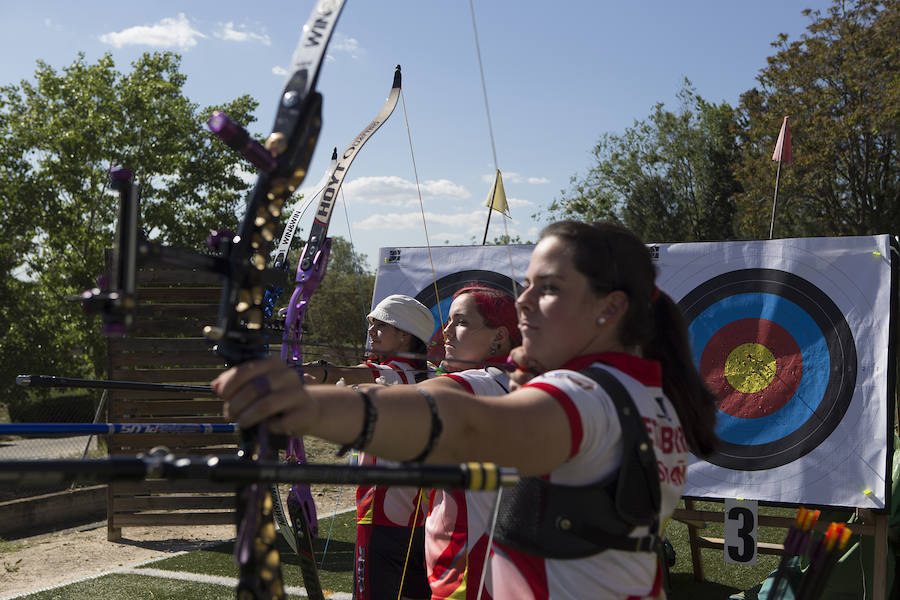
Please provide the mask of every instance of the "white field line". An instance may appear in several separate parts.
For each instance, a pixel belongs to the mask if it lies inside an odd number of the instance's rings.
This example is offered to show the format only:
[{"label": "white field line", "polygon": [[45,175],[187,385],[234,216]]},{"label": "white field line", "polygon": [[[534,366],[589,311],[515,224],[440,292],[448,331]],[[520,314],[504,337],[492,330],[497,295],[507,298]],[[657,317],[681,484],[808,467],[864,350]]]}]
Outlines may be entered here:
[{"label": "white field line", "polygon": [[[148,568],[131,568],[117,572],[117,574],[123,574],[154,577],[200,583],[217,585],[234,588],[238,582],[237,578],[190,573]],[[328,600],[352,600],[352,594],[343,592],[334,592],[325,596]],[[306,589],[296,586],[285,586],[286,593],[297,596],[307,597]]]},{"label": "white field line", "polygon": [[[171,578],[180,580],[202,582],[208,579],[207,583],[236,587],[238,580],[230,578],[156,569],[144,569],[138,568],[160,561],[179,556],[219,544],[222,540],[217,540],[201,546],[195,550],[175,552],[124,568],[111,570],[87,577],[80,578],[50,586],[9,596],[0,595],[0,600],[12,600],[35,594],[102,577],[113,574],[133,574]],[[330,600],[350,600],[351,594],[339,592],[335,592],[326,597]],[[307,597],[305,589],[293,586],[286,586],[286,592],[292,594]],[[320,520],[349,512],[356,511],[356,506],[342,510],[333,512],[320,517]],[[164,573],[164,575],[157,575],[157,573]]]}]

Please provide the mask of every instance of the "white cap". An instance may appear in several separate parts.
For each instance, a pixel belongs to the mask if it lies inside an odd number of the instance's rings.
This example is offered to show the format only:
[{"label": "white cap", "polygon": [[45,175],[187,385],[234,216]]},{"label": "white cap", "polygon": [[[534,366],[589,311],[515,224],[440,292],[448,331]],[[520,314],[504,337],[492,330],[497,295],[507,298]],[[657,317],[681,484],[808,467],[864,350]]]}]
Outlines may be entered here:
[{"label": "white cap", "polygon": [[430,310],[412,297],[400,294],[393,294],[380,301],[373,310],[369,313],[368,318],[375,319],[389,324],[422,340],[427,346],[430,341],[434,330],[434,318]]}]

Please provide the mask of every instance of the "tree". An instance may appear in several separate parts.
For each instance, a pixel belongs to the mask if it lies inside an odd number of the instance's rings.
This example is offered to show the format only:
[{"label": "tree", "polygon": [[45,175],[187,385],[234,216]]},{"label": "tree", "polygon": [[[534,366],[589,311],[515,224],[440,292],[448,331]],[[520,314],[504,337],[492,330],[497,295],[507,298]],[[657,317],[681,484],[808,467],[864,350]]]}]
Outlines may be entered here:
[{"label": "tree", "polygon": [[[349,241],[341,237],[332,237],[332,248],[326,274],[319,288],[312,297],[304,324],[306,331],[302,340],[308,347],[303,348],[304,360],[326,359],[334,364],[349,365],[358,363],[364,355],[367,323],[366,317],[371,308],[371,302],[376,276],[365,268],[367,256],[354,251]],[[302,244],[290,251],[290,265],[297,265],[302,252]],[[288,305],[291,290],[286,290],[282,305]]]},{"label": "tree", "polygon": [[[180,58],[172,53],[146,53],[133,63],[131,73],[120,74],[109,54],[89,65],[82,54],[60,73],[38,60],[34,81],[0,87],[0,208],[5,216],[0,228],[0,278],[0,316],[1,394],[22,394],[13,384],[15,374],[33,372],[96,377],[103,372],[104,347],[97,320],[84,315],[78,304],[67,299],[94,285],[97,275],[103,272],[104,249],[111,246],[115,225],[116,199],[106,190],[109,168],[120,165],[132,169],[141,188],[142,226],[153,240],[199,249],[210,229],[236,226],[239,204],[249,185],[240,177],[243,161],[205,129],[211,108],[200,109],[181,93],[186,77],[179,72]],[[235,120],[247,126],[257,103],[246,95],[220,106]]]},{"label": "tree", "polygon": [[804,11],[812,20],[801,40],[791,42],[782,34],[773,45],[778,50],[758,76],[759,86],[743,94],[738,108],[743,154],[738,176],[745,190],[739,197],[739,230],[748,237],[765,237],[769,230],[776,168],[771,156],[783,116],[789,115],[793,147],[793,162],[782,167],[775,230],[778,236],[823,235],[860,235],[900,231],[900,152],[897,147],[900,130],[900,3],[895,0],[836,1],[824,15],[819,11]]},{"label": "tree", "polygon": [[733,109],[726,103],[712,105],[698,95],[687,80],[678,95],[681,105],[679,113],[668,112],[660,102],[646,121],[638,121],[621,135],[604,133],[592,151],[596,162],[583,179],[572,177],[572,188],[551,204],[550,213],[555,217],[589,220],[609,220],[623,224],[648,241],[720,240],[733,238],[734,198],[740,188],[733,171],[739,156],[736,125]]}]

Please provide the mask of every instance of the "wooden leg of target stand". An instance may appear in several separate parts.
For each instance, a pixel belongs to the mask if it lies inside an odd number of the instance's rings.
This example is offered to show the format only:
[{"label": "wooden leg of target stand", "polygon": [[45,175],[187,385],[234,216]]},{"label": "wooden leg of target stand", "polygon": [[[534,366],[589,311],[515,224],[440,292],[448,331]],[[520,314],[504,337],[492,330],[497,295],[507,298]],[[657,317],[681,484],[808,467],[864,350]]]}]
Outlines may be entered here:
[{"label": "wooden leg of target stand", "polygon": [[[702,556],[700,550],[698,528],[690,523],[686,523],[688,531],[691,555],[692,567],[695,581],[704,582],[704,575],[702,561]],[[694,508],[693,500],[686,498],[684,499],[685,509],[693,512]]]},{"label": "wooden leg of target stand", "polygon": [[888,547],[887,538],[888,526],[887,528],[888,515],[883,513],[873,515],[875,529],[873,549],[874,549],[873,564],[873,600],[887,600],[887,595],[888,591],[886,587],[887,575],[887,559]]}]

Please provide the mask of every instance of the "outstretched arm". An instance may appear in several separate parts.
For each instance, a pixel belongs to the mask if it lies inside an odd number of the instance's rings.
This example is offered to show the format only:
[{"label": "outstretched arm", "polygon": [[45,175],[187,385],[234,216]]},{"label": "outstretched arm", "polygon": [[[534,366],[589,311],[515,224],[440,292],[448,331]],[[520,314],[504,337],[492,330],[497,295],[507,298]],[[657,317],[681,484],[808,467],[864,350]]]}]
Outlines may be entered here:
[{"label": "outstretched arm", "polygon": [[[564,410],[548,393],[529,387],[500,397],[481,397],[447,386],[430,385],[427,393],[434,398],[442,429],[427,463],[453,463],[469,461],[489,461],[516,468],[524,475],[545,474],[564,462],[569,455],[571,435],[569,420]],[[225,413],[243,428],[267,421],[272,432],[296,435],[309,434],[341,444],[349,444],[356,440],[363,428],[366,413],[363,395],[349,388],[328,385],[302,387],[296,372],[277,359],[245,363],[224,373],[213,382],[214,391],[225,400]],[[377,412],[377,418],[367,452],[393,460],[409,460],[419,455],[428,443],[432,429],[432,413],[418,386],[407,385],[375,389],[367,392]]]}]

